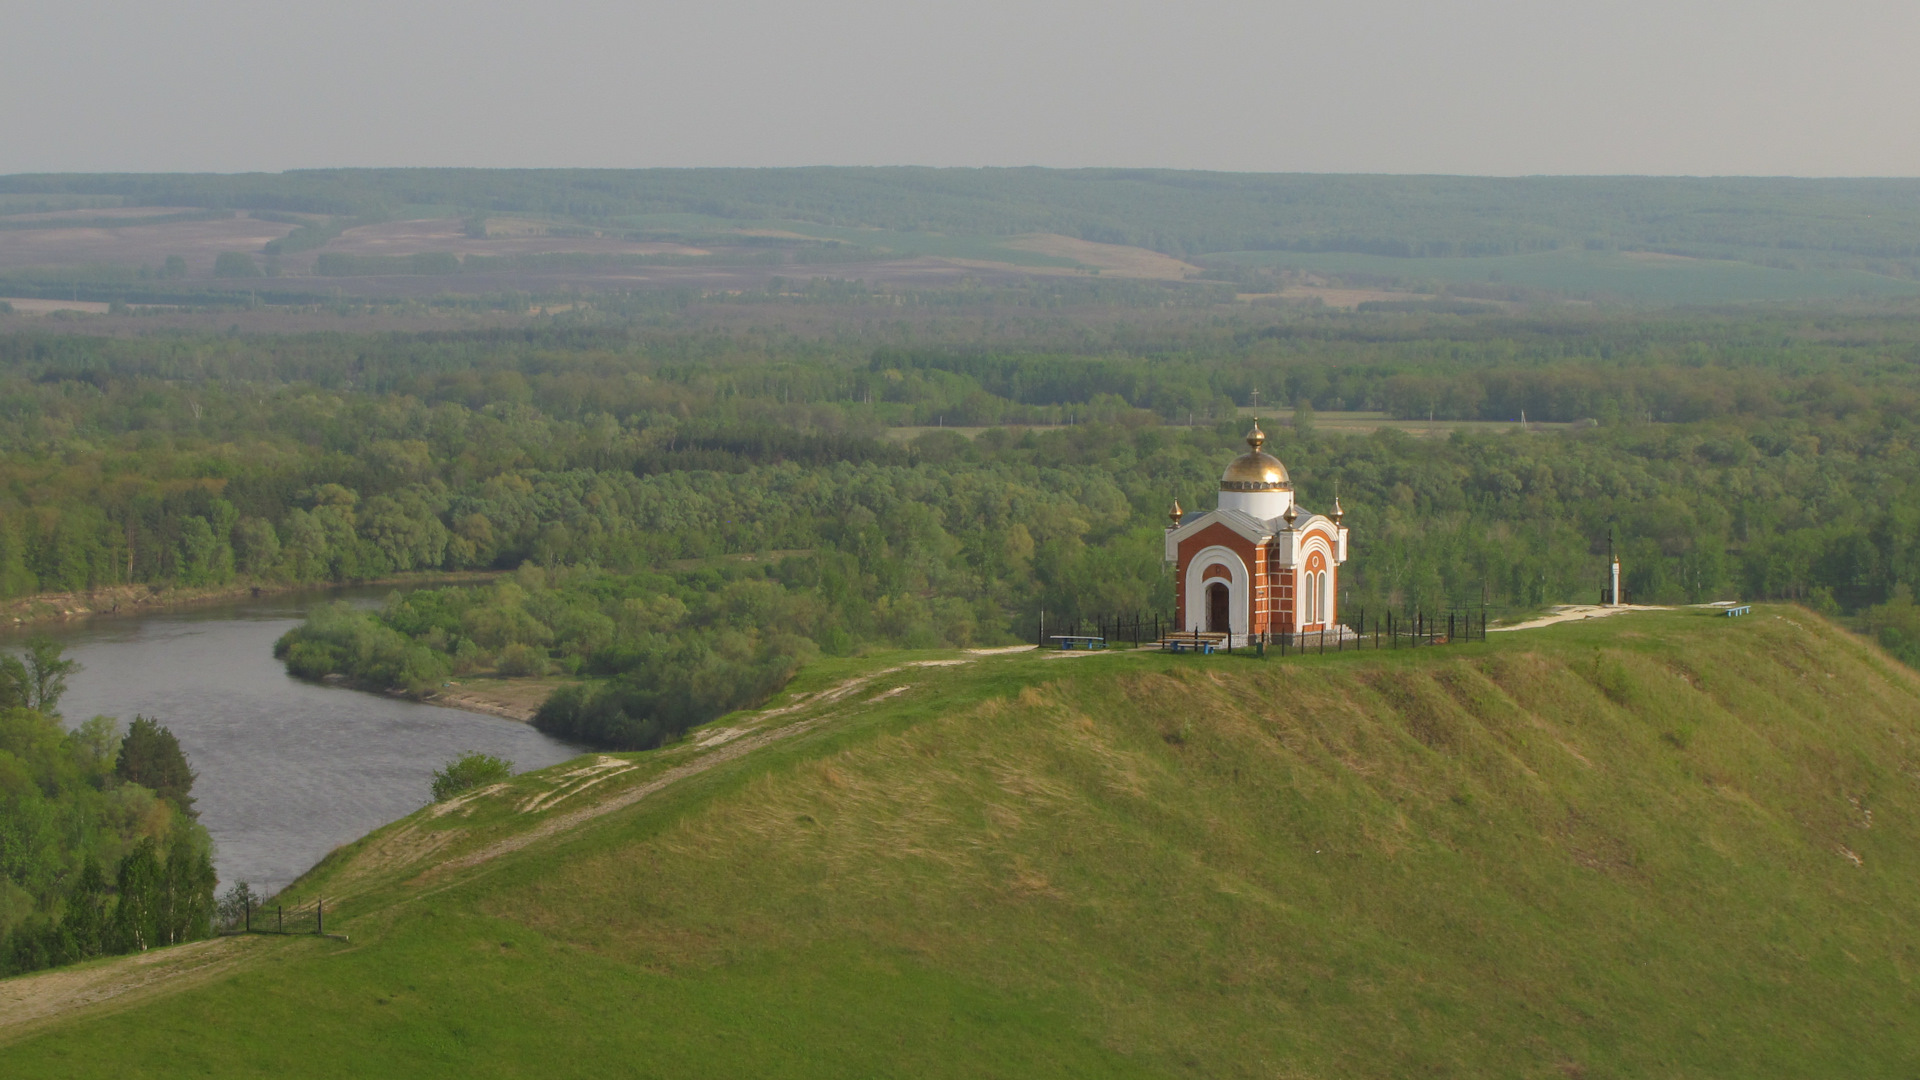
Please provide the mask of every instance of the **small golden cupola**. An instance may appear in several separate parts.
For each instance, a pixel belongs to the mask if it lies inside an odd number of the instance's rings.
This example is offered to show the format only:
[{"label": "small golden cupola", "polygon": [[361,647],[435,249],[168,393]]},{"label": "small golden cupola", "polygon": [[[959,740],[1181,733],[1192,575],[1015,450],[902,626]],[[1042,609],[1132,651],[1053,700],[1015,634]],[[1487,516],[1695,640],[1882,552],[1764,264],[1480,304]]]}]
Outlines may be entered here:
[{"label": "small golden cupola", "polygon": [[1266,437],[1256,419],[1245,439],[1250,450],[1231,461],[1220,479],[1218,505],[1221,510],[1237,510],[1264,521],[1277,521],[1293,503],[1293,486],[1286,468],[1280,460],[1264,451]]},{"label": "small golden cupola", "polygon": [[1267,438],[1260,428],[1257,419],[1245,438],[1250,450],[1233,460],[1223,473],[1220,483],[1220,491],[1290,491],[1292,487],[1289,475],[1283,463],[1262,449]]}]

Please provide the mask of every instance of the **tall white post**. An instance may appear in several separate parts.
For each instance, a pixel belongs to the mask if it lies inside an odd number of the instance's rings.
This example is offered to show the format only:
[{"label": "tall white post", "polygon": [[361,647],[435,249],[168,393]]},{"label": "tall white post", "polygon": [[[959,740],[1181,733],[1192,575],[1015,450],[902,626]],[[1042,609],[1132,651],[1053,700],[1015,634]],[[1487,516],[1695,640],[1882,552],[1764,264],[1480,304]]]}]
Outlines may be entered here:
[{"label": "tall white post", "polygon": [[1621,605],[1620,583],[1621,565],[1616,555],[1611,564],[1611,589],[1609,595],[1609,606],[1617,606]]}]

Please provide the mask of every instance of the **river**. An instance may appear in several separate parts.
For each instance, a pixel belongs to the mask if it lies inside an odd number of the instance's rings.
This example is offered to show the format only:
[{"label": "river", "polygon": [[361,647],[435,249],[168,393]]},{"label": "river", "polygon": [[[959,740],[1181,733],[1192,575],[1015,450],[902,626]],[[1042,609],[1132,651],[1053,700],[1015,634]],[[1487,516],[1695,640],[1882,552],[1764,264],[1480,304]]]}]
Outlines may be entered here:
[{"label": "river", "polygon": [[[72,677],[60,707],[70,726],[101,713],[129,722],[136,713],[155,718],[173,731],[198,776],[193,789],[197,810],[216,843],[215,865],[224,887],[241,880],[266,893],[285,886],[333,849],[428,803],[432,772],[463,751],[478,750],[511,759],[519,771],[553,764],[583,752],[516,721],[297,680],[272,656],[272,644],[314,605],[338,598],[373,604],[385,590],[349,590],[338,592],[293,594],[144,615],[111,616],[31,627],[57,638],[85,669]],[[16,650],[29,631],[13,628],[0,635],[0,648]]]}]

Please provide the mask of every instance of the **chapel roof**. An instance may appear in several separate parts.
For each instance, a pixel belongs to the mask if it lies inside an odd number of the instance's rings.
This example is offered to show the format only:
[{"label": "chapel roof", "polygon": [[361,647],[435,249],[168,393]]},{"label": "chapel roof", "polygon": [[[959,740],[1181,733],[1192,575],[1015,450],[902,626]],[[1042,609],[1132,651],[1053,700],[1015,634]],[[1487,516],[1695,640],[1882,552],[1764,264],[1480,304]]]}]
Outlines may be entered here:
[{"label": "chapel roof", "polygon": [[1283,462],[1262,450],[1266,437],[1256,421],[1246,437],[1249,451],[1233,460],[1222,474],[1220,485],[1221,491],[1291,491],[1293,486]]}]

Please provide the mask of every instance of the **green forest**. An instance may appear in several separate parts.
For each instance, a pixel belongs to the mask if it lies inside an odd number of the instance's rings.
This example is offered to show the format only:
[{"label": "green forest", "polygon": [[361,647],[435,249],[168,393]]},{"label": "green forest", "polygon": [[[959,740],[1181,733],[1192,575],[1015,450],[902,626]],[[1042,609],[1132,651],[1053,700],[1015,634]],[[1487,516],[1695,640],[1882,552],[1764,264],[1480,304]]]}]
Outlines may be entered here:
[{"label": "green forest", "polygon": [[[1403,312],[1235,314],[1177,308],[1136,317],[963,320],[924,327],[798,333],[765,321],[728,325],[721,304],[699,318],[545,319],[517,329],[385,334],[91,336],[17,332],[0,342],[0,599],[107,590],[183,591],[341,583],[450,571],[513,572],[483,587],[403,593],[382,612],[324,611],[280,646],[293,671],[418,692],[474,670],[587,679],[548,704],[542,726],[588,742],[643,747],[772,692],[811,654],[846,655],[872,644],[968,645],[1030,640],[1038,621],[1164,614],[1172,605],[1159,539],[1168,506],[1207,507],[1223,464],[1241,450],[1253,398],[1282,403],[1265,421],[1308,509],[1342,498],[1355,541],[1340,600],[1347,613],[1481,608],[1510,613],[1597,596],[1609,535],[1618,539],[1631,597],[1648,604],[1782,598],[1852,618],[1908,659],[1920,660],[1920,373],[1920,319],[1899,309],[1723,309],[1641,316],[1565,311],[1527,316]],[[1362,410],[1439,426],[1349,435],[1316,420]],[[809,310],[767,299],[759,314]]]},{"label": "green forest", "polygon": [[23,656],[0,655],[0,976],[206,937],[212,930],[215,881],[210,837],[197,820],[191,793],[194,776],[175,736],[157,721],[138,716],[124,729],[110,717],[94,717],[69,728],[58,710],[66,679],[78,669],[49,638],[30,639]]}]

